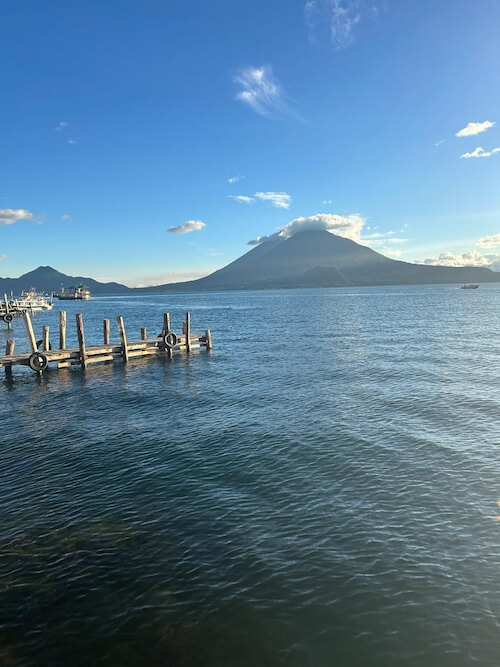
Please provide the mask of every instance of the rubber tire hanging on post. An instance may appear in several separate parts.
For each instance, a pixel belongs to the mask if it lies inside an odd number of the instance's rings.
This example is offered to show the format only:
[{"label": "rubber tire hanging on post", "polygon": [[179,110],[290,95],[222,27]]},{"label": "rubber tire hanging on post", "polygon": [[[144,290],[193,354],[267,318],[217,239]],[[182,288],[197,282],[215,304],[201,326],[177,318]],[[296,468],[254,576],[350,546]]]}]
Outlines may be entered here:
[{"label": "rubber tire hanging on post", "polygon": [[29,367],[34,371],[41,372],[45,370],[48,366],[48,360],[46,355],[40,352],[35,352],[30,355],[28,361]]},{"label": "rubber tire hanging on post", "polygon": [[162,341],[165,347],[169,349],[173,349],[177,343],[178,341],[176,334],[174,332],[170,332],[165,334],[164,334],[162,338]]},{"label": "rubber tire hanging on post", "polygon": [[13,319],[13,315],[11,313],[7,313],[2,316],[3,321],[8,324],[12,323]]}]

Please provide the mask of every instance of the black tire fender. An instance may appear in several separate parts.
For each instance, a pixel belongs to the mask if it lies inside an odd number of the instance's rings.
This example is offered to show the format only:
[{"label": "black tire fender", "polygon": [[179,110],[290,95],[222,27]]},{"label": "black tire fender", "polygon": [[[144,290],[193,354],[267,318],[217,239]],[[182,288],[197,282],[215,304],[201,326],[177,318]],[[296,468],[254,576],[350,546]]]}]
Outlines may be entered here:
[{"label": "black tire fender", "polygon": [[7,313],[3,315],[2,318],[5,323],[10,324],[13,320],[13,316],[11,313]]},{"label": "black tire fender", "polygon": [[48,367],[48,360],[45,354],[39,352],[35,352],[30,355],[28,361],[29,367],[34,371],[40,372],[44,370]]},{"label": "black tire fender", "polygon": [[178,341],[176,334],[173,332],[169,332],[165,334],[164,334],[162,338],[162,341],[166,348],[170,349],[174,348]]}]

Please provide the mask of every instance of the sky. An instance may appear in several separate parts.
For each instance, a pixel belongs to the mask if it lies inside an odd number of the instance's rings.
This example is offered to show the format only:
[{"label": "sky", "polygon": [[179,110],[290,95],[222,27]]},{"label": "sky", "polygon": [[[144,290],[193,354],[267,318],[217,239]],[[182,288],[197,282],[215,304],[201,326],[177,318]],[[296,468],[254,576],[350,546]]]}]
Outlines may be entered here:
[{"label": "sky", "polygon": [[185,0],[181,2],[113,0],[20,0],[3,4],[0,53],[0,277],[16,277],[43,264],[65,273],[141,285],[187,280],[205,275],[244,254],[254,244],[277,232],[283,238],[300,229],[323,228],[348,237],[396,259],[431,263],[489,265],[500,259],[500,2],[493,0]]}]

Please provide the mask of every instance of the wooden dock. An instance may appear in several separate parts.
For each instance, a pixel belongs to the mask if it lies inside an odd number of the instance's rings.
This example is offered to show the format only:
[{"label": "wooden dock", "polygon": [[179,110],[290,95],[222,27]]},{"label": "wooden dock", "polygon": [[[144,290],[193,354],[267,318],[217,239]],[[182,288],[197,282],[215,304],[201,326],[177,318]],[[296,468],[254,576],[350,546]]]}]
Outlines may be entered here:
[{"label": "wooden dock", "polygon": [[5,355],[0,355],[0,366],[10,372],[13,366],[27,366],[37,373],[42,373],[51,363],[61,369],[79,365],[83,370],[92,364],[121,360],[125,362],[137,358],[161,355],[171,357],[176,352],[189,353],[194,350],[204,348],[208,351],[212,349],[211,331],[207,329],[203,335],[191,333],[191,323],[190,312],[186,313],[182,328],[182,333],[175,333],[171,328],[170,313],[164,314],[161,334],[154,338],[148,337],[146,328],[142,326],[140,340],[128,341],[123,316],[116,317],[120,340],[118,344],[110,341],[110,319],[103,319],[103,341],[100,345],[88,346],[86,341],[82,314],[76,314],[76,329],[78,340],[78,348],[67,348],[66,341],[67,320],[65,311],[60,311],[59,316],[58,348],[53,349],[50,340],[50,331],[48,326],[43,326],[42,339],[37,341],[29,311],[22,314],[28,338],[30,351],[15,355],[15,340],[7,339]]}]

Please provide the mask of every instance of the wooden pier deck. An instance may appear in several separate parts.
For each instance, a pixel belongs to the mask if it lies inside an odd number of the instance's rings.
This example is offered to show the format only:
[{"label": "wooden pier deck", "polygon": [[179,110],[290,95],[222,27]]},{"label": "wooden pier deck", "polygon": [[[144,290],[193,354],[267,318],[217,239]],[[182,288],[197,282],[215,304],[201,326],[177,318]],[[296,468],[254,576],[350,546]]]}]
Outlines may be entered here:
[{"label": "wooden pier deck", "polygon": [[36,340],[31,317],[28,312],[23,313],[30,351],[15,355],[15,343],[12,339],[7,340],[5,355],[0,355],[0,366],[10,371],[14,365],[28,366],[37,373],[42,373],[51,363],[59,368],[67,368],[73,366],[79,366],[84,369],[91,364],[110,362],[120,359],[126,362],[132,359],[149,356],[164,355],[170,357],[176,352],[190,352],[201,348],[212,349],[212,339],[210,330],[205,330],[204,334],[192,333],[190,313],[186,313],[182,328],[182,333],[175,333],[171,328],[169,312],[164,314],[161,334],[155,338],[148,337],[146,328],[142,326],[140,340],[128,341],[123,316],[118,316],[117,321],[120,343],[110,342],[110,319],[103,320],[103,343],[89,347],[86,343],[82,314],[76,314],[76,327],[78,339],[78,348],[66,348],[66,312],[62,310],[59,314],[59,334],[58,347],[54,350],[51,345],[49,327],[44,326],[41,340]]}]

